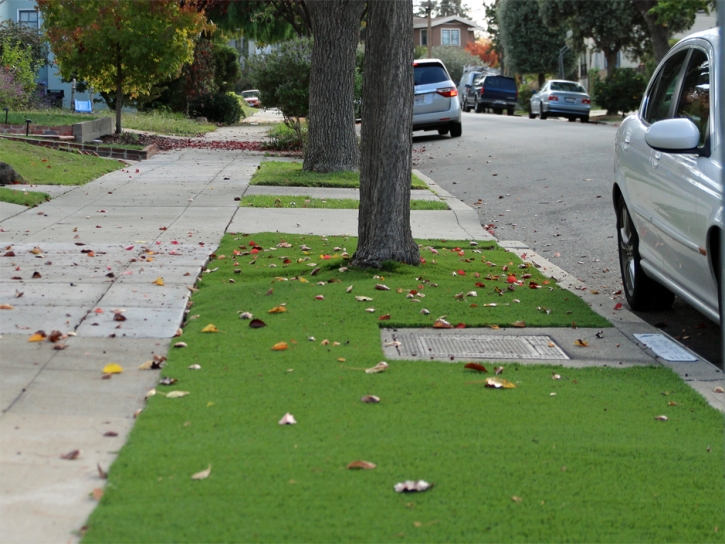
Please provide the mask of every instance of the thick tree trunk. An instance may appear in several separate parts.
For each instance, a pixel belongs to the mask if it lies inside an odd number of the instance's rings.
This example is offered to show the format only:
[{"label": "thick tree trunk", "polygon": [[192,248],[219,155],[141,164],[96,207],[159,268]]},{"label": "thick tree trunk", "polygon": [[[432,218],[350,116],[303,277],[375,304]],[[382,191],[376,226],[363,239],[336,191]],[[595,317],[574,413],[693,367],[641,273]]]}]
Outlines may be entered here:
[{"label": "thick tree trunk", "polygon": [[537,80],[538,84],[538,88],[539,90],[544,86],[545,82],[545,73],[538,73]]},{"label": "thick tree trunk", "polygon": [[363,86],[362,150],[360,183],[359,238],[357,249],[351,263],[356,266],[380,267],[385,260],[392,260],[415,265],[419,265],[419,249],[412,236],[410,224],[410,194],[412,166],[413,69],[413,41],[412,0],[371,0],[368,5],[368,21],[365,57],[365,70]]},{"label": "thick tree trunk", "polygon": [[668,28],[656,22],[657,17],[649,13],[650,9],[657,5],[657,0],[633,0],[634,5],[642,14],[645,20],[651,38],[656,64],[661,61],[670,49],[669,42],[669,33]]},{"label": "thick tree trunk", "polygon": [[363,0],[310,0],[306,5],[310,14],[314,38],[311,66],[309,94],[308,142],[305,152],[303,170],[319,172],[354,171],[359,170],[359,148],[355,131],[354,96],[354,76],[360,21],[365,5]]},{"label": "thick tree trunk", "polygon": [[116,124],[115,133],[121,135],[122,131],[121,119],[123,103],[123,92],[122,87],[123,79],[121,57],[120,59],[120,53],[117,57],[116,70],[117,70],[116,79],[116,98],[115,102],[116,108]]},{"label": "thick tree trunk", "polygon": [[605,58],[607,62],[607,79],[611,78],[616,68],[617,54],[619,53],[608,49],[603,51]]}]

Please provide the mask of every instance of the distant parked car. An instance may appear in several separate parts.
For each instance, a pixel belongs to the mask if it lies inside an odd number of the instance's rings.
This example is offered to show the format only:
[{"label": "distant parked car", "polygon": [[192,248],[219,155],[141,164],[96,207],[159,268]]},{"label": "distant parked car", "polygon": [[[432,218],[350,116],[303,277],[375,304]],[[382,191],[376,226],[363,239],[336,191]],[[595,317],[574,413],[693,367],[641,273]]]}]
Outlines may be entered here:
[{"label": "distant parked car", "polygon": [[565,117],[572,123],[578,118],[584,123],[589,122],[589,116],[591,105],[591,100],[584,87],[575,82],[560,80],[551,80],[546,82],[542,88],[530,98],[531,109],[528,117],[533,119],[538,116],[543,120],[550,116],[555,117]]},{"label": "distant parked car", "polygon": [[458,86],[459,100],[463,108],[464,102],[468,91],[473,85],[474,80],[484,74],[484,70],[479,68],[466,70],[465,69],[460,81]]},{"label": "distant parked car", "polygon": [[476,79],[470,89],[469,88],[464,101],[464,110],[469,112],[473,107],[478,114],[486,110],[484,109],[490,109],[497,114],[501,114],[505,108],[507,111],[508,115],[513,115],[517,104],[518,94],[516,82],[513,78],[504,76],[483,74]]},{"label": "distant parked car", "polygon": [[719,56],[718,29],[689,35],[673,47],[658,66],[646,90],[639,110],[622,121],[615,138],[615,162],[613,198],[617,219],[617,236],[621,271],[626,298],[634,310],[662,309],[670,307],[676,294],[713,321],[720,321],[719,296],[722,260],[720,241],[723,235],[722,170],[718,148],[723,141],[720,106],[716,97],[710,97],[711,85],[719,81],[722,60]]},{"label": "distant parked car", "polygon": [[437,130],[440,135],[445,135],[450,132],[451,137],[458,137],[462,136],[461,110],[458,98],[458,91],[443,62],[438,59],[419,59],[414,62],[414,102],[413,131],[422,131]]},{"label": "distant parked car", "polygon": [[259,90],[247,90],[242,92],[241,94],[249,106],[257,108],[261,108],[261,102],[259,98],[260,92]]}]

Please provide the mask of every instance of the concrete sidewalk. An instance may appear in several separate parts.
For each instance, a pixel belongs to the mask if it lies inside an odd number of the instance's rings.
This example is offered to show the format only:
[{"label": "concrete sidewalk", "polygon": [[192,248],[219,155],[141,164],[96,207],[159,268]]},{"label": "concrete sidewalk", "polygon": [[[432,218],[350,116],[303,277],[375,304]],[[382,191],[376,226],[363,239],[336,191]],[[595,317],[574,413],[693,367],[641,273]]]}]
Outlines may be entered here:
[{"label": "concrete sidewalk", "polygon": [[[138,366],[155,355],[164,356],[181,324],[192,286],[225,232],[282,232],[336,235],[357,233],[357,210],[239,208],[238,196],[267,189],[249,189],[249,180],[262,157],[237,152],[186,150],[166,153],[71,190],[32,210],[12,205],[0,206],[0,304],[12,304],[13,310],[0,310],[0,530],[3,542],[70,542],[97,503],[88,494],[104,485],[96,465],[107,470],[125,441],[146,392],[155,385],[159,372],[139,371]],[[502,243],[581,296],[615,324],[616,332],[593,360],[576,362],[583,365],[611,362],[612,341],[622,345],[616,356],[624,364],[668,364],[719,409],[723,409],[723,396],[712,392],[716,385],[722,385],[722,373],[707,362],[668,363],[657,358],[631,336],[635,333],[660,333],[623,309],[612,313],[609,297],[583,292],[579,281],[541,258],[516,241]],[[415,238],[493,240],[480,224],[477,213],[418,172],[450,207],[448,211],[411,211],[412,232]],[[30,343],[27,338],[38,329],[76,334],[66,340],[67,349],[55,350],[49,341]],[[111,361],[120,364],[125,372],[103,380],[102,368]],[[332,199],[331,190],[306,188],[294,193]],[[82,450],[76,461],[59,458],[72,450]],[[121,310],[125,320],[118,321],[113,310]]]}]

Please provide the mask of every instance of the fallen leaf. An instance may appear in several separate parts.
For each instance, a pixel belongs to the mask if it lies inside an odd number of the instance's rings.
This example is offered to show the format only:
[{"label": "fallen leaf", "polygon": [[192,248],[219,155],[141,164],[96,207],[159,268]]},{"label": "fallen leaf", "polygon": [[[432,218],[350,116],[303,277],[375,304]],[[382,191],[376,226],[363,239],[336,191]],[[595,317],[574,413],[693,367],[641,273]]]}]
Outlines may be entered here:
[{"label": "fallen leaf", "polygon": [[173,391],[166,394],[167,399],[168,398],[178,398],[186,396],[190,394],[190,392],[186,391]]},{"label": "fallen leaf", "polygon": [[176,378],[166,377],[162,377],[159,381],[160,386],[161,385],[168,386],[175,384],[178,380]]},{"label": "fallen leaf", "polygon": [[452,325],[444,319],[440,318],[434,322],[433,327],[434,328],[441,328],[448,329],[453,328],[453,325]]},{"label": "fallen leaf", "polygon": [[117,437],[118,435],[118,433],[114,431],[108,431],[102,436],[107,437]]},{"label": "fallen leaf", "polygon": [[504,379],[491,377],[485,380],[485,387],[500,389],[499,388],[509,389],[516,388],[516,385]]},{"label": "fallen leaf", "polygon": [[494,370],[496,375],[500,375],[504,370],[504,367],[502,366],[498,366],[500,367],[495,367],[495,369]]},{"label": "fallen leaf", "polygon": [[376,403],[380,402],[380,398],[376,396],[372,395],[365,395],[360,398],[361,402],[366,403]]},{"label": "fallen leaf", "polygon": [[63,455],[61,455],[61,459],[68,460],[77,460],[81,453],[81,450],[73,450]]},{"label": "fallen leaf", "polygon": [[376,468],[376,464],[366,461],[362,460],[358,460],[350,463],[347,467],[349,469],[361,469],[370,470]]},{"label": "fallen leaf", "polygon": [[390,320],[391,318],[390,314],[386,314],[379,317],[379,320]]},{"label": "fallen leaf", "polygon": [[510,324],[514,327],[521,328],[525,328],[526,326],[525,322],[522,320],[520,320]]},{"label": "fallen leaf", "polygon": [[280,351],[287,350],[289,345],[285,342],[277,342],[272,348],[272,350],[276,351]]},{"label": "fallen leaf", "polygon": [[615,304],[614,309],[614,310],[618,310],[622,308],[623,306],[624,305],[620,302],[619,302]]},{"label": "fallen leaf", "polygon": [[588,345],[589,345],[587,341],[581,339],[577,339],[574,343],[575,346],[584,347],[588,347]]},{"label": "fallen leaf", "polygon": [[378,364],[371,368],[366,369],[365,372],[369,374],[377,373],[381,373],[385,371],[390,366],[384,361],[382,361],[378,363]]},{"label": "fallen leaf", "polygon": [[250,321],[249,326],[249,327],[254,329],[261,328],[266,326],[266,323],[260,319],[254,319]]},{"label": "fallen leaf", "polygon": [[370,301],[374,300],[372,298],[364,296],[355,296],[356,301],[361,302]]},{"label": "fallen leaf", "polygon": [[483,365],[476,363],[467,363],[464,367],[465,369],[469,369],[482,373],[486,373],[489,371]]},{"label": "fallen leaf", "polygon": [[10,310],[15,309],[13,308],[15,307],[10,304],[0,304],[0,310]]},{"label": "fallen leaf", "polygon": [[268,311],[268,313],[273,314],[288,312],[286,307],[282,305],[278,305]]},{"label": "fallen leaf", "polygon": [[[103,479],[107,479],[108,476],[106,472],[101,468],[100,463],[97,463],[97,468],[99,475],[100,478]],[[103,436],[109,436],[109,434],[107,433]]]},{"label": "fallen leaf", "polygon": [[101,488],[94,488],[92,492],[91,493],[92,498],[97,501],[100,501],[105,491]]},{"label": "fallen leaf", "polygon": [[516,502],[517,504],[522,502],[523,500],[523,498],[516,496],[512,496],[512,501]]},{"label": "fallen leaf", "polygon": [[561,375],[557,374],[553,374],[552,377],[553,380],[561,380]]},{"label": "fallen leaf", "polygon": [[117,321],[122,322],[127,320],[127,318],[121,313],[116,313],[113,318],[114,321]]},{"label": "fallen leaf", "polygon": [[123,372],[123,368],[119,365],[115,363],[110,363],[103,367],[103,373],[106,374],[116,374],[121,373]]},{"label": "fallen leaf", "polygon": [[280,425],[293,425],[297,423],[293,415],[289,413],[286,413],[278,423]]},{"label": "fallen leaf", "polygon": [[240,315],[240,319],[246,320],[250,320],[253,319],[253,314],[250,312],[242,312]]},{"label": "fallen leaf", "polygon": [[150,360],[145,362],[138,367],[138,370],[151,370],[154,363],[154,361]]},{"label": "fallen leaf", "polygon": [[68,344],[59,343],[55,343],[53,347],[54,350],[63,350],[67,348],[68,346]]},{"label": "fallen leaf", "polygon": [[187,343],[183,342],[178,342],[174,344],[173,347],[178,348],[183,348],[187,347]]},{"label": "fallen leaf", "polygon": [[193,474],[191,477],[192,480],[202,480],[208,478],[211,472],[211,465],[210,463],[207,469],[197,473]]},{"label": "fallen leaf", "polygon": [[667,416],[663,415],[658,415],[660,416],[657,416],[653,419],[660,421],[668,421],[668,420]]},{"label": "fallen leaf", "polygon": [[152,282],[152,283],[157,285],[160,286],[164,286],[164,281],[162,277],[158,277],[157,279]]},{"label": "fallen leaf", "polygon": [[40,330],[39,330],[28,338],[29,343],[30,342],[38,342],[44,340],[47,336],[44,331]]},{"label": "fallen leaf", "polygon": [[725,388],[724,390],[723,387],[717,386],[719,387],[715,387],[713,391],[716,393],[723,393],[725,392]]},{"label": "fallen leaf", "polygon": [[208,325],[204,327],[201,331],[203,333],[207,333],[218,332],[219,330],[216,326],[212,324],[208,324]]},{"label": "fallen leaf", "polygon": [[675,401],[672,401],[668,402],[668,405],[671,406],[678,406],[678,402],[677,404]]},{"label": "fallen leaf", "polygon": [[408,492],[422,492],[427,490],[433,487],[435,485],[422,480],[416,481],[407,481],[400,483],[394,484],[394,489],[397,493]]},{"label": "fallen leaf", "polygon": [[188,369],[196,370],[200,370],[201,368],[202,367],[198,364],[193,364],[189,366]]},{"label": "fallen leaf", "polygon": [[315,298],[313,299],[318,300],[324,300],[324,296],[322,295],[317,295],[313,297]]}]

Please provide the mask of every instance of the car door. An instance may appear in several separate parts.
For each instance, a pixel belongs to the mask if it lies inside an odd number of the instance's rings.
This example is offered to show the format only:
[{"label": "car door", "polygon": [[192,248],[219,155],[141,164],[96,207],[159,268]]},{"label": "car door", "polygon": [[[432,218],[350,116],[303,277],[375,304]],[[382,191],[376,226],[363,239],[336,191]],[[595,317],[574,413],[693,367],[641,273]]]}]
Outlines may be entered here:
[{"label": "car door", "polygon": [[532,113],[541,114],[541,102],[545,92],[547,92],[548,84],[546,84],[536,93],[532,96],[531,101],[531,105]]},{"label": "car door", "polygon": [[715,301],[717,292],[707,256],[707,244],[708,204],[712,199],[710,170],[707,165],[710,161],[711,120],[710,87],[710,71],[712,52],[703,42],[689,48],[686,67],[682,74],[682,82],[677,89],[670,116],[674,118],[690,118],[699,130],[701,135],[697,153],[654,153],[654,160],[650,163],[652,180],[651,188],[652,224],[658,235],[657,253],[661,260],[663,272],[678,284],[683,286],[702,301]]}]

